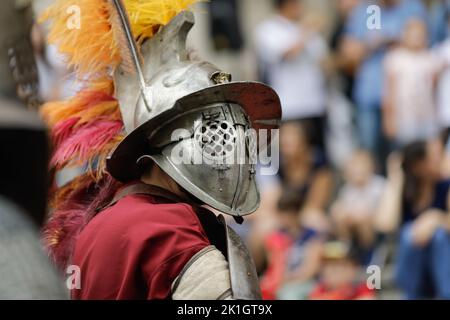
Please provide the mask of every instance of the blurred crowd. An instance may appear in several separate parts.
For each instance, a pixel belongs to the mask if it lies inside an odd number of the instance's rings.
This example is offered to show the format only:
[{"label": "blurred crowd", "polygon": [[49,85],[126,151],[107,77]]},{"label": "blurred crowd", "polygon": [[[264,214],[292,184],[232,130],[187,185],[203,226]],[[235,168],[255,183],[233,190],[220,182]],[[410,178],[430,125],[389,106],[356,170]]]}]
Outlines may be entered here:
[{"label": "blurred crowd", "polygon": [[[273,2],[273,14],[254,28],[254,56],[258,66],[260,80],[269,84],[279,93],[283,107],[283,124],[280,131],[280,171],[276,177],[260,176],[262,205],[258,213],[250,218],[247,226],[240,228],[240,232],[247,240],[261,276],[261,286],[266,299],[299,299],[450,298],[450,173],[449,169],[450,87],[450,33],[450,3],[446,1],[395,0],[373,1],[343,0],[329,1],[329,10],[337,10],[336,24],[326,32],[322,22],[327,18],[311,14],[307,1],[277,0]],[[380,270],[379,281],[370,282],[373,270]]]},{"label": "blurred crowd", "polygon": [[[272,86],[279,94],[283,108],[283,122],[279,135],[279,173],[275,176],[259,176],[262,207],[242,225],[234,226],[248,244],[259,272],[263,294],[266,299],[328,299],[427,298],[450,299],[450,6],[450,0],[325,0],[321,10],[311,10],[311,0],[271,0],[271,13],[250,27],[252,36],[246,38],[246,15],[241,9],[246,0],[212,0],[208,5],[208,38],[219,61],[224,54],[229,62],[244,69],[248,60],[255,68],[254,77]],[[40,81],[40,98],[44,101],[60,100],[71,96],[79,89],[79,85],[55,48],[45,45],[45,25],[34,25],[32,35]],[[65,173],[60,182],[73,178],[73,173]]]}]

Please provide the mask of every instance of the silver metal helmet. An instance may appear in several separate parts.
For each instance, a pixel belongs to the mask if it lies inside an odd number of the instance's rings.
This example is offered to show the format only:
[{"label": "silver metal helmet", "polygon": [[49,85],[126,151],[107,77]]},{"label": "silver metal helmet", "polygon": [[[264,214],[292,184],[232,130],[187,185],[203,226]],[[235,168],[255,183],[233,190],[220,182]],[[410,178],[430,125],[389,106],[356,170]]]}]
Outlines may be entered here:
[{"label": "silver metal helmet", "polygon": [[258,130],[265,129],[277,129],[281,118],[281,108],[278,96],[269,86],[254,82],[231,82],[231,76],[209,63],[190,59],[186,46],[186,38],[194,23],[194,15],[189,12],[182,12],[142,46],[141,53],[144,62],[141,67],[142,75],[137,77],[120,70],[116,74],[116,96],[120,104],[127,135],[106,162],[111,175],[124,183],[139,178],[141,165],[149,160],[154,162],[192,196],[220,211],[235,216],[242,216],[252,213],[258,208],[260,200],[255,178],[255,166],[258,143],[256,137]]}]

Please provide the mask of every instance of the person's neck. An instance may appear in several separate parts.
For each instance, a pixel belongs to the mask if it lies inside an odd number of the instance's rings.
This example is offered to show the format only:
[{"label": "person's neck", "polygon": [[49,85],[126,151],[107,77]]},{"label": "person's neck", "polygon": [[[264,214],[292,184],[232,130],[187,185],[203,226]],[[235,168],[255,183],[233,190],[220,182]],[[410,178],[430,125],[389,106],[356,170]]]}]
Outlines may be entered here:
[{"label": "person's neck", "polygon": [[292,23],[298,22],[297,19],[295,19],[288,14],[284,13],[283,11],[279,11],[278,14],[278,16],[282,18],[284,20],[286,20]]},{"label": "person's neck", "polygon": [[150,172],[146,174],[141,177],[141,181],[146,184],[155,186],[166,190],[180,197],[186,197],[186,196],[179,186],[174,180],[158,167],[154,166]]}]

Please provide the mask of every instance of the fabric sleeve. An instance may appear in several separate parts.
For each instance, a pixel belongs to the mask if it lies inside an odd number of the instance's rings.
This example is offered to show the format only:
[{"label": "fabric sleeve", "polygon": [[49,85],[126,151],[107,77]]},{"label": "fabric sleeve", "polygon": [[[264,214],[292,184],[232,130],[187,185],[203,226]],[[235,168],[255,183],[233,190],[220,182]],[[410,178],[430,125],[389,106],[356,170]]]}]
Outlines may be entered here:
[{"label": "fabric sleeve", "polygon": [[172,285],[172,300],[223,300],[232,298],[231,282],[228,263],[222,253],[213,246],[209,246],[198,253],[188,262]]},{"label": "fabric sleeve", "polygon": [[316,34],[307,42],[307,44],[306,48],[310,56],[314,57],[315,61],[320,61],[327,57],[328,52],[328,48],[326,42],[320,35]]},{"label": "fabric sleeve", "polygon": [[290,35],[282,30],[280,30],[275,23],[266,23],[258,28],[256,34],[256,38],[257,46],[260,58],[266,63],[271,64],[277,63],[282,61],[283,57],[296,43],[299,39]]}]

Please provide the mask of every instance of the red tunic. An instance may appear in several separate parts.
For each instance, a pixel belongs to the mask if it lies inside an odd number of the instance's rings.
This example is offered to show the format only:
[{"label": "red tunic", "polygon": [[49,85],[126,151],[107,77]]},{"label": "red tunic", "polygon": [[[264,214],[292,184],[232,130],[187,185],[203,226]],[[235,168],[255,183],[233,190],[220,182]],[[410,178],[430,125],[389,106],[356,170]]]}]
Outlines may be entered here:
[{"label": "red tunic", "polygon": [[111,207],[98,214],[84,229],[77,240],[72,264],[80,267],[81,273],[81,290],[72,290],[72,298],[77,299],[124,299],[128,300],[143,299],[171,299],[171,285],[186,263],[199,251],[211,244],[196,214],[191,206],[186,204],[160,204],[155,197],[147,195],[131,195],[124,198]]}]

